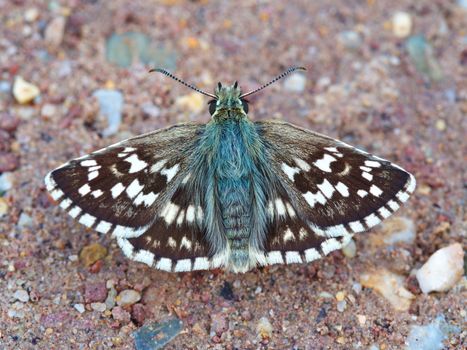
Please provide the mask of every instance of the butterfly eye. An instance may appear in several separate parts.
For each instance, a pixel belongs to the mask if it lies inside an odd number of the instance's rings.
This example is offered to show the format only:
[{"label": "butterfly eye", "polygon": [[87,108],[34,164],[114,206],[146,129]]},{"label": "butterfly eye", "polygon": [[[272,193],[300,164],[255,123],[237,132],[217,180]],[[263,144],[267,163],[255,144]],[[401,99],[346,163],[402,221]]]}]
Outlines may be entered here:
[{"label": "butterfly eye", "polygon": [[216,107],[217,100],[213,100],[209,102],[209,112],[211,116],[215,113],[217,105]]},{"label": "butterfly eye", "polygon": [[248,101],[247,101],[243,99],[241,100],[243,109],[246,114],[248,114],[249,108]]}]

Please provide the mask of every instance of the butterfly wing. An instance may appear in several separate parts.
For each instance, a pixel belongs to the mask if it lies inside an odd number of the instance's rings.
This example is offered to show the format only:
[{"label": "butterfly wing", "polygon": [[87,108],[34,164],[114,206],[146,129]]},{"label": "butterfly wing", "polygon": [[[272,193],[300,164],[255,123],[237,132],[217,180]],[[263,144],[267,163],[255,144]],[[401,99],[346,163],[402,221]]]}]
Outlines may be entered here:
[{"label": "butterfly wing", "polygon": [[394,213],[415,189],[415,178],[409,173],[395,164],[357,149],[337,140],[303,129],[287,123],[270,121],[255,123],[267,151],[269,160],[279,182],[277,196],[274,200],[268,203],[270,220],[265,243],[265,259],[258,259],[265,264],[312,261],[346,245],[355,233],[366,231]]},{"label": "butterfly wing", "polygon": [[143,262],[156,268],[171,271],[182,271],[194,269],[206,269],[212,267],[209,243],[205,239],[200,206],[196,206],[196,193],[186,190],[189,179],[186,165],[190,160],[204,126],[196,124],[182,124],[126,140],[67,163],[49,173],[45,179],[46,187],[55,201],[74,218],[84,225],[104,234],[110,234],[116,238],[125,255],[134,260]]}]

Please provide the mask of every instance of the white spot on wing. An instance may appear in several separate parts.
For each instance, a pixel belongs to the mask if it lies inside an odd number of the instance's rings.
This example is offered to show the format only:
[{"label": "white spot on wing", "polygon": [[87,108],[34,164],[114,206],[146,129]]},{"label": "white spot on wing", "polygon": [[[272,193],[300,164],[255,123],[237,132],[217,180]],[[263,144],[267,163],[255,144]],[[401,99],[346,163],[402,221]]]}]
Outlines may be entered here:
[{"label": "white spot on wing", "polygon": [[97,226],[96,227],[96,231],[104,234],[108,233],[112,226],[112,224],[108,222],[101,220]]},{"label": "white spot on wing", "polygon": [[392,213],[384,207],[382,207],[378,209],[378,213],[384,218],[388,218]]},{"label": "white spot on wing", "polygon": [[193,205],[189,205],[186,212],[186,221],[190,223],[194,221],[195,217],[195,209]]},{"label": "white spot on wing", "polygon": [[307,262],[310,262],[319,259],[321,256],[317,250],[313,248],[311,248],[306,250],[305,251],[305,258]]},{"label": "white spot on wing", "polygon": [[348,233],[344,225],[340,224],[340,225],[331,226],[326,228],[325,232],[328,237],[337,237],[342,236]]},{"label": "white spot on wing", "polygon": [[80,223],[88,227],[90,227],[95,223],[96,219],[95,217],[89,214],[85,213],[80,217],[79,222]]},{"label": "white spot on wing", "polygon": [[330,238],[323,242],[322,242],[321,246],[321,250],[322,250],[324,255],[326,255],[333,251],[342,247],[342,244],[334,238]]},{"label": "white spot on wing", "polygon": [[283,241],[286,242],[290,240],[294,241],[295,237],[293,233],[290,229],[291,228],[287,228],[284,233],[283,237]]},{"label": "white spot on wing", "polygon": [[185,218],[185,210],[182,209],[179,214],[176,221],[177,225],[182,225],[183,222]]},{"label": "white spot on wing", "polygon": [[161,174],[166,176],[167,178],[167,182],[170,182],[177,173],[179,169],[179,164],[175,164],[173,167],[169,168],[165,168],[160,172]]},{"label": "white spot on wing", "polygon": [[138,179],[134,179],[131,184],[127,187],[126,192],[129,198],[132,199],[136,197],[142,190],[144,186],[139,183]]},{"label": "white spot on wing", "polygon": [[69,212],[69,215],[74,218],[75,218],[81,213],[81,209],[77,206],[73,207]]},{"label": "white spot on wing", "polygon": [[348,197],[349,195],[348,187],[343,183],[342,182],[338,182],[338,183],[335,187],[340,194],[344,197]]},{"label": "white spot on wing", "polygon": [[354,233],[362,232],[366,230],[360,221],[353,221],[355,222],[350,222],[349,225],[351,229]]},{"label": "white spot on wing", "polygon": [[167,162],[167,160],[163,159],[161,160],[160,160],[153,165],[151,167],[150,172],[153,173],[159,172],[162,168]]},{"label": "white spot on wing", "polygon": [[401,192],[401,191],[397,193],[396,196],[401,202],[406,202],[408,200],[409,196],[410,195],[405,192]]},{"label": "white spot on wing", "polygon": [[186,184],[191,176],[191,175],[190,173],[186,175],[182,181],[182,184]]},{"label": "white spot on wing", "polygon": [[365,166],[375,168],[377,168],[381,166],[381,163],[375,161],[367,160],[364,162]]},{"label": "white spot on wing", "polygon": [[117,241],[118,244],[125,256],[132,258],[134,248],[132,244],[126,239],[118,236]]},{"label": "white spot on wing", "polygon": [[99,173],[98,170],[95,170],[88,173],[88,181],[90,181],[98,177]]},{"label": "white spot on wing", "polygon": [[84,167],[89,167],[96,166],[97,164],[97,162],[95,160],[91,159],[87,160],[85,160],[80,162],[80,165]]},{"label": "white spot on wing", "polygon": [[372,227],[375,226],[381,222],[381,220],[373,213],[369,215],[364,219],[368,227]]},{"label": "white spot on wing", "polygon": [[328,154],[324,154],[323,157],[324,158],[319,159],[313,163],[316,167],[325,172],[330,172],[332,171],[330,167],[331,163],[337,160],[336,159],[336,158]]},{"label": "white spot on wing", "polygon": [[209,260],[205,257],[200,257],[196,258],[193,266],[193,270],[205,270],[209,269]]},{"label": "white spot on wing", "polygon": [[132,154],[132,155],[128,157],[125,159],[123,160],[128,162],[132,165],[130,165],[129,173],[133,173],[138,172],[142,170],[148,166],[148,164],[144,161],[139,159],[138,155],[136,154]]},{"label": "white spot on wing", "polygon": [[302,261],[300,254],[296,251],[289,251],[285,253],[285,255],[287,264],[296,263],[301,263]]},{"label": "white spot on wing", "polygon": [[373,184],[370,188],[370,190],[369,190],[371,194],[377,197],[379,197],[383,192],[380,188]]},{"label": "white spot on wing", "polygon": [[191,259],[180,259],[182,260],[178,260],[175,266],[174,271],[177,272],[182,272],[191,271]]},{"label": "white spot on wing", "polygon": [[317,186],[324,195],[329,199],[331,198],[335,190],[333,186],[331,185],[327,179],[324,179],[322,183],[318,185]]},{"label": "white spot on wing", "polygon": [[112,187],[111,190],[112,198],[115,199],[125,190],[125,188],[122,183],[118,183]]},{"label": "white spot on wing", "polygon": [[168,271],[170,272],[172,267],[172,260],[168,258],[160,258],[156,265],[156,268],[161,270]]},{"label": "white spot on wing", "polygon": [[267,208],[269,216],[272,216],[270,217],[274,216],[274,207],[272,201],[269,201],[268,204],[268,208]]},{"label": "white spot on wing", "polygon": [[373,177],[373,175],[367,172],[363,171],[362,173],[362,177],[368,180],[368,181],[372,181]]},{"label": "white spot on wing", "polygon": [[91,189],[89,185],[90,184],[84,184],[84,185],[80,187],[78,191],[81,196],[85,196],[87,194],[91,191]]},{"label": "white spot on wing", "polygon": [[188,240],[186,236],[184,236],[181,241],[180,246],[180,248],[184,247],[189,251],[190,251],[192,246],[192,242],[189,240]]},{"label": "white spot on wing", "polygon": [[62,200],[59,205],[62,209],[68,209],[72,203],[72,201],[70,199],[66,198]]},{"label": "white spot on wing", "polygon": [[272,251],[267,254],[266,259],[268,263],[268,264],[272,265],[273,264],[282,264],[284,263],[282,255],[283,254],[279,251]]},{"label": "white spot on wing", "polygon": [[160,216],[163,217],[167,224],[171,224],[175,219],[176,218],[180,208],[179,206],[171,202],[169,202],[163,210]]},{"label": "white spot on wing", "polygon": [[299,231],[299,239],[301,240],[305,239],[308,235],[308,231],[302,227],[301,227]]},{"label": "white spot on wing", "polygon": [[416,181],[415,177],[411,174],[409,174],[410,178],[409,180],[409,184],[406,191],[409,193],[412,193],[415,189],[416,185]]},{"label": "white spot on wing", "polygon": [[283,202],[280,198],[278,198],[275,200],[275,204],[277,212],[279,216],[282,216],[286,214],[286,209]]},{"label": "white spot on wing", "polygon": [[294,158],[294,160],[298,167],[302,170],[306,172],[308,172],[311,168],[311,166],[305,161],[299,158]]},{"label": "white spot on wing", "polygon": [[102,192],[99,188],[98,190],[96,190],[92,192],[91,191],[91,195],[95,198],[101,197],[100,196],[103,194],[103,190]]},{"label": "white spot on wing", "polygon": [[309,191],[305,194],[303,194],[304,197],[307,202],[312,208],[314,207],[316,203],[319,203],[323,205],[326,203],[326,199],[320,191],[319,191],[315,194]]},{"label": "white spot on wing", "polygon": [[388,201],[387,205],[394,211],[396,211],[400,207],[398,203],[392,200]]},{"label": "white spot on wing", "polygon": [[137,254],[136,253],[132,260],[144,263],[149,266],[152,266],[154,262],[154,259],[155,255],[151,252],[147,250],[139,250]]},{"label": "white spot on wing", "polygon": [[368,195],[368,192],[364,190],[358,190],[357,193],[361,198],[363,198]]},{"label": "white spot on wing", "polygon": [[168,246],[174,249],[176,248],[176,243],[175,239],[174,239],[171,237],[169,237],[167,243]]},{"label": "white spot on wing", "polygon": [[364,166],[360,166],[360,169],[366,172],[371,172],[372,168],[371,168]]},{"label": "white spot on wing", "polygon": [[294,175],[300,172],[300,169],[299,168],[291,167],[285,163],[282,163],[281,167],[284,173],[288,176],[291,181],[294,181]]},{"label": "white spot on wing", "polygon": [[294,218],[296,216],[296,212],[295,211],[291,205],[291,204],[287,202],[286,205],[287,212],[291,218]]},{"label": "white spot on wing", "polygon": [[159,194],[155,194],[154,192],[150,192],[147,194],[142,193],[144,192],[140,192],[136,198],[135,197],[134,204],[136,205],[140,205],[144,203],[145,206],[147,207],[153,204],[154,202],[157,198]]},{"label": "white spot on wing", "polygon": [[64,194],[61,190],[57,188],[57,189],[52,190],[50,193],[51,197],[56,201],[61,198],[61,197],[65,195]]}]

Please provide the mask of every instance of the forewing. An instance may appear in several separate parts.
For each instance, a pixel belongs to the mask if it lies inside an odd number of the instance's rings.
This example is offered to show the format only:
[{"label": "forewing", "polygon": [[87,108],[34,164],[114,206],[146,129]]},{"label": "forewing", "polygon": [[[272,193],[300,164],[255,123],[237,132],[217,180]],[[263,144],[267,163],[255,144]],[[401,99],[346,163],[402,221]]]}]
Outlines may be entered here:
[{"label": "forewing", "polygon": [[[175,269],[179,260],[191,260],[190,264],[186,261],[180,264],[178,269],[207,268],[206,264],[209,253],[209,246],[205,239],[202,222],[196,219],[197,207],[193,206],[196,194],[185,190],[188,178],[186,170],[204,126],[195,124],[182,124],[123,141],[67,163],[49,173],[45,179],[46,186],[54,200],[74,218],[84,225],[105,234],[110,234],[116,238],[125,255],[134,260],[140,261],[157,268],[171,271]],[[193,264],[198,257],[197,265]]]},{"label": "forewing", "polygon": [[257,129],[268,152],[268,157],[280,183],[276,199],[268,204],[272,218],[266,239],[267,263],[311,261],[345,245],[355,233],[366,231],[394,213],[415,189],[415,178],[409,173],[395,164],[357,149],[339,141],[281,122],[257,122]]}]

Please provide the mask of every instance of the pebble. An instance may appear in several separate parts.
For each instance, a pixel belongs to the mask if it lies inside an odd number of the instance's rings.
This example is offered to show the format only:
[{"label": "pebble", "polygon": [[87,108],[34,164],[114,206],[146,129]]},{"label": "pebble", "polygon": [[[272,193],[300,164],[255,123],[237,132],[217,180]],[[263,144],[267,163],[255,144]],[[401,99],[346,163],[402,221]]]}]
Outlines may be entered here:
[{"label": "pebble", "polygon": [[345,300],[344,300],[337,302],[337,310],[340,312],[344,312],[346,308],[347,304]]},{"label": "pebble", "polygon": [[224,299],[229,300],[234,300],[235,298],[235,296],[232,289],[232,285],[229,282],[225,281],[223,286],[220,292],[220,294]]},{"label": "pebble", "polygon": [[38,19],[39,15],[39,11],[37,8],[33,7],[31,8],[29,8],[25,11],[24,16],[25,21],[30,23],[35,21]]},{"label": "pebble", "polygon": [[101,313],[105,311],[106,309],[106,304],[101,302],[94,302],[96,303],[91,303],[90,305],[93,310],[97,312],[101,312]]},{"label": "pebble", "polygon": [[372,288],[384,297],[398,311],[406,311],[410,308],[411,301],[416,297],[404,287],[404,277],[396,274],[384,269],[381,269],[361,275],[361,284],[365,287]]},{"label": "pebble", "polygon": [[0,218],[4,216],[8,211],[9,207],[7,202],[4,197],[0,197]]},{"label": "pebble", "polygon": [[106,301],[107,295],[107,290],[105,284],[105,282],[97,282],[95,283],[86,283],[85,288],[84,297],[87,303],[102,302]]},{"label": "pebble", "polygon": [[56,113],[56,108],[54,105],[50,104],[44,104],[41,109],[41,115],[45,117],[51,117],[55,115]]},{"label": "pebble", "polygon": [[135,345],[136,350],[156,350],[161,349],[177,336],[181,332],[183,328],[183,324],[181,320],[175,318],[163,322],[159,322],[145,325],[134,332],[133,334]]},{"label": "pebble", "polygon": [[85,308],[84,304],[78,303],[79,304],[74,304],[74,306],[73,307],[81,314],[85,312]]},{"label": "pebble", "polygon": [[304,91],[306,84],[306,78],[304,74],[302,73],[293,73],[285,79],[284,84],[284,89],[288,91],[295,92],[300,92]]},{"label": "pebble", "polygon": [[356,245],[354,240],[352,238],[347,245],[343,248],[342,249],[343,254],[347,257],[350,258],[354,258],[356,255]]},{"label": "pebble", "polygon": [[120,321],[123,323],[127,323],[130,322],[131,318],[131,317],[130,313],[123,308],[124,307],[117,306],[112,309],[112,316],[115,320]]},{"label": "pebble", "polygon": [[28,227],[32,227],[33,225],[33,221],[31,217],[27,214],[23,212],[22,212],[19,217],[17,224],[18,227],[21,228]]},{"label": "pebble", "polygon": [[402,217],[392,217],[382,223],[381,228],[381,234],[372,235],[371,242],[377,246],[382,245],[394,245],[398,243],[406,243],[410,244],[414,243],[416,236],[416,230],[415,223],[410,218]]},{"label": "pebble", "polygon": [[344,47],[348,49],[355,50],[359,48],[362,44],[362,39],[359,33],[358,33],[354,31],[343,31],[338,34],[338,40]]},{"label": "pebble", "polygon": [[357,317],[358,322],[360,326],[364,326],[366,322],[367,318],[365,315],[358,314],[356,317]]},{"label": "pebble", "polygon": [[92,244],[84,247],[81,251],[79,255],[80,259],[84,266],[88,267],[95,263],[97,261],[104,258],[107,254],[107,249],[98,243],[94,243]]},{"label": "pebble", "polygon": [[446,124],[445,120],[441,119],[439,119],[437,120],[435,125],[437,130],[441,131],[445,131],[446,129]]},{"label": "pebble", "polygon": [[19,166],[19,160],[17,156],[15,154],[6,152],[0,152],[0,173],[13,171],[16,170]]},{"label": "pebble", "polygon": [[107,297],[105,301],[106,306],[109,310],[113,308],[115,305],[115,299],[117,295],[117,292],[113,286],[109,287],[111,288],[107,287],[109,289]]},{"label": "pebble", "polygon": [[22,104],[26,104],[32,101],[40,95],[40,91],[38,87],[33,84],[28,82],[21,77],[17,76],[14,82],[13,89],[13,95],[18,103]]},{"label": "pebble", "polygon": [[434,291],[441,292],[451,289],[464,274],[464,252],[461,244],[456,243],[438,250],[435,252],[421,268],[417,271],[416,275],[420,288],[423,293],[427,294]]},{"label": "pebble", "polygon": [[462,8],[467,10],[467,0],[457,0],[457,2],[458,6],[462,7]]},{"label": "pebble", "polygon": [[444,315],[439,315],[429,324],[421,326],[413,325],[410,328],[409,334],[406,341],[407,350],[441,350],[445,348],[443,343],[450,333],[460,333],[460,328],[453,326],[446,322]]},{"label": "pebble", "polygon": [[0,194],[6,192],[12,188],[13,173],[9,172],[5,172],[0,175]]},{"label": "pebble", "polygon": [[223,313],[216,313],[211,315],[210,334],[212,336],[217,335],[221,336],[220,335],[225,332],[229,329],[229,324],[227,316]]},{"label": "pebble", "polygon": [[393,15],[392,20],[392,26],[393,34],[398,38],[405,38],[411,34],[412,30],[412,18],[410,14],[406,12],[398,12]]},{"label": "pebble", "polygon": [[123,94],[119,91],[111,89],[99,89],[94,91],[93,95],[98,101],[100,110],[99,113],[107,119],[108,125],[106,129],[102,131],[103,136],[106,137],[113,135],[117,132],[121,123],[122,117],[122,112],[124,99]]},{"label": "pebble", "polygon": [[9,133],[13,133],[17,128],[20,123],[20,119],[14,116],[7,112],[4,112],[0,114],[0,129],[7,131]]},{"label": "pebble", "polygon": [[24,303],[28,302],[29,300],[29,295],[27,291],[23,289],[20,289],[16,291],[13,296],[15,299],[20,301]]},{"label": "pebble", "polygon": [[116,296],[116,301],[119,306],[123,306],[132,305],[136,303],[141,299],[141,295],[140,293],[136,291],[131,289],[121,291],[117,297]]},{"label": "pebble", "polygon": [[410,36],[406,41],[405,45],[408,53],[411,59],[417,70],[429,79],[433,81],[440,81],[443,77],[443,73],[441,69],[440,65],[434,55],[434,51],[430,43],[426,40],[424,36],[420,35],[416,35],[414,36]]},{"label": "pebble", "polygon": [[156,118],[160,116],[161,111],[159,107],[155,105],[151,102],[146,102],[141,105],[142,110],[145,115],[150,117],[152,118]]},{"label": "pebble", "polygon": [[183,109],[186,109],[193,114],[198,114],[205,110],[206,108],[206,104],[202,95],[196,92],[193,92],[186,95],[178,97],[175,102],[176,105]]},{"label": "pebble", "polygon": [[138,304],[133,305],[131,311],[131,316],[134,321],[139,325],[142,325],[144,322],[146,318],[146,309],[143,304],[138,303]]},{"label": "pebble", "polygon": [[47,26],[44,32],[44,37],[46,43],[53,47],[59,47],[63,40],[64,36],[66,22],[66,18],[62,16],[59,16],[52,19]]},{"label": "pebble", "polygon": [[256,329],[258,336],[263,339],[267,339],[271,337],[273,331],[273,327],[268,318],[264,317],[261,317],[257,324]]}]

